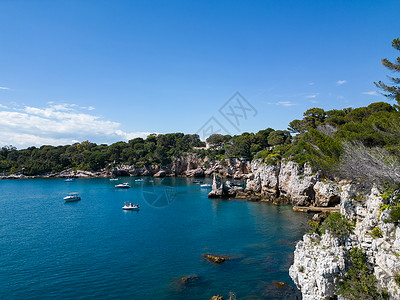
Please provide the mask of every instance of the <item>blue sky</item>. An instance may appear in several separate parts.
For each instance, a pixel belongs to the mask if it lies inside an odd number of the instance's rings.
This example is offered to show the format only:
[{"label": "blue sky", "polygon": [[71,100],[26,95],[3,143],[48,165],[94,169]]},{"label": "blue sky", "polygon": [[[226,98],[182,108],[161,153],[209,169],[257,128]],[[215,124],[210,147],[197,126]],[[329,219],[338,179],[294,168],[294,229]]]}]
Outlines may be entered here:
[{"label": "blue sky", "polygon": [[[159,133],[176,132],[195,133],[212,117],[230,134],[269,128],[285,129],[291,120],[302,117],[302,113],[308,108],[319,107],[326,109],[364,106],[376,101],[386,101],[384,97],[377,94],[373,81],[384,80],[389,73],[380,63],[381,58],[393,59],[400,55],[391,46],[391,40],[400,36],[398,20],[400,1],[54,1],[21,1],[1,0],[0,5],[0,145],[13,144],[20,148],[45,144],[67,144],[88,139],[97,143],[109,143],[155,132]],[[254,109],[235,127],[218,110],[238,91]]]}]

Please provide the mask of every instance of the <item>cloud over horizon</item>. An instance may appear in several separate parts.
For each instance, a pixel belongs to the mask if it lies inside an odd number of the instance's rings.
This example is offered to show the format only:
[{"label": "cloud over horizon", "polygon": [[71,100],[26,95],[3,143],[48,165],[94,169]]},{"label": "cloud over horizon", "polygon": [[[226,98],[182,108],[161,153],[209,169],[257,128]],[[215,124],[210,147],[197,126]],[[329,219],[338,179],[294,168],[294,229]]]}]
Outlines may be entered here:
[{"label": "cloud over horizon", "polygon": [[21,108],[9,108],[4,106],[0,106],[0,126],[2,129],[0,132],[0,147],[4,145],[13,145],[20,149],[31,146],[52,145],[64,145],[87,140],[98,143],[110,143],[122,140],[126,141],[133,138],[140,137],[144,138],[150,134],[149,132],[126,132],[120,129],[121,123],[105,120],[99,116],[87,113],[95,108],[92,107],[83,108],[73,104],[61,104],[49,103],[47,107],[43,108],[28,106]]}]

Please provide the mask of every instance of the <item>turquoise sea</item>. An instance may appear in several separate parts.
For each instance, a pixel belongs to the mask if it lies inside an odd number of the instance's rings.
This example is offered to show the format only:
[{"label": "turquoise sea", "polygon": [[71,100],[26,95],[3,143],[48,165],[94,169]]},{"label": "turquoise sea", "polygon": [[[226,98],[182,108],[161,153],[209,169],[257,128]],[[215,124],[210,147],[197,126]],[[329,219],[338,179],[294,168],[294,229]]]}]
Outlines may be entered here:
[{"label": "turquoise sea", "polygon": [[[214,295],[221,294],[227,300],[230,290],[236,294],[237,299],[295,299],[299,294],[288,274],[288,269],[292,262],[295,244],[306,231],[307,214],[293,212],[290,206],[278,207],[264,203],[249,202],[244,200],[212,200],[207,198],[208,189],[203,189],[191,179],[183,178],[145,179],[144,183],[135,182],[135,178],[123,178],[116,182],[101,178],[81,179],[68,183],[61,179],[0,180],[0,299],[209,299]],[[210,262],[201,256],[206,253],[219,254],[233,258],[219,265]],[[69,192],[79,192],[83,200],[73,203],[64,203],[63,198]],[[121,210],[125,201],[139,203],[141,208],[139,212]],[[125,190],[114,189],[114,184],[129,182],[133,188]],[[290,285],[280,289],[272,281],[281,281]],[[183,284],[181,277],[196,275],[194,279]]]}]

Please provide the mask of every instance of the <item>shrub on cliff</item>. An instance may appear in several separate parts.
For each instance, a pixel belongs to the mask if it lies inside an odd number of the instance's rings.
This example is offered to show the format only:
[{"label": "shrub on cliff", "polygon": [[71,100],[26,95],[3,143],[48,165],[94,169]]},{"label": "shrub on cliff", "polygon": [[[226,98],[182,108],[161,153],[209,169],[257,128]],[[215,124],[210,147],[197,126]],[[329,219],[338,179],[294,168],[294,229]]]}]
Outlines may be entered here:
[{"label": "shrub on cliff", "polygon": [[340,239],[344,238],[353,232],[354,228],[354,224],[348,221],[343,215],[338,212],[337,212],[330,214],[326,219],[321,226],[321,233],[329,232],[331,235],[335,237]]},{"label": "shrub on cliff", "polygon": [[387,299],[388,297],[387,292],[377,290],[377,280],[373,274],[368,268],[366,255],[360,248],[356,247],[347,252],[347,257],[346,266],[347,270],[344,276],[341,278],[338,286],[337,293],[347,299],[353,300],[360,299],[370,300],[375,299]]},{"label": "shrub on cliff", "polygon": [[398,203],[394,206],[393,206],[390,212],[390,217],[389,222],[393,223],[398,224],[400,220],[400,204]]},{"label": "shrub on cliff", "polygon": [[309,228],[310,230],[309,229],[309,234],[315,234],[313,233],[320,235],[321,235],[321,228],[320,224],[317,221],[311,220],[308,221]]}]

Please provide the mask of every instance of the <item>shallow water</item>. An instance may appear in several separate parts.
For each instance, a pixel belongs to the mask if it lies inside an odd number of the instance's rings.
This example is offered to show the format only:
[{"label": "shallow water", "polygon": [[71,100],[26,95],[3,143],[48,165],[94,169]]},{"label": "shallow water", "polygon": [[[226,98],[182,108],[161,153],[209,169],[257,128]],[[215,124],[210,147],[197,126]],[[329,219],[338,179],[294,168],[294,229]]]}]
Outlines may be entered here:
[{"label": "shallow water", "polygon": [[[66,299],[87,298],[110,299],[210,299],[212,295],[221,294],[227,299],[230,291],[234,292],[238,299],[295,299],[300,293],[290,286],[295,286],[288,275],[288,268],[292,262],[294,246],[305,231],[307,214],[293,212],[290,206],[278,207],[263,203],[248,202],[243,200],[211,200],[207,198],[208,189],[204,189],[187,178],[146,179],[143,183],[135,182],[135,178],[125,178],[118,181],[97,178],[93,179],[79,179],[69,184],[60,179],[0,180],[0,299]],[[219,265],[213,264],[200,256],[205,253],[221,254],[233,258]],[[83,200],[65,204],[62,198],[69,192],[79,192]],[[121,210],[125,201],[139,203],[141,208],[139,212]],[[133,188],[126,190],[115,189],[114,185],[122,182],[129,182]],[[184,285],[179,278],[196,274],[199,278]],[[272,281],[282,281],[290,285],[279,290]]]}]

